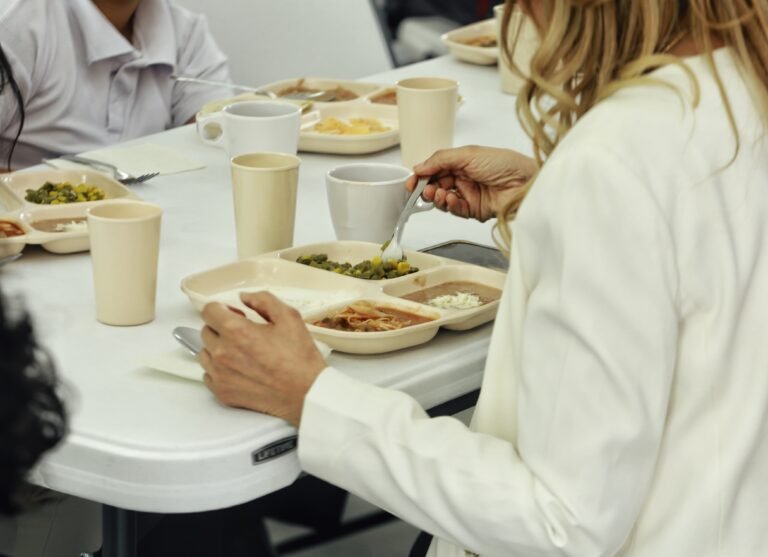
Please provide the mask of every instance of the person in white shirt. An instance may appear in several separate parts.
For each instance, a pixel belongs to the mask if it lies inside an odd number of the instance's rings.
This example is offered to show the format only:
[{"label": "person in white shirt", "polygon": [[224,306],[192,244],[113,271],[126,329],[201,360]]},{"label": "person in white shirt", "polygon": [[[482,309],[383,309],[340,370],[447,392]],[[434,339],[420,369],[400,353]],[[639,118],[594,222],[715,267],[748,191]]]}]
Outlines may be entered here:
[{"label": "person in white shirt", "polygon": [[[13,159],[14,168],[20,168],[39,163],[45,158],[82,152],[154,133],[192,121],[198,110],[207,102],[233,95],[229,88],[175,82],[170,75],[177,74],[228,82],[229,74],[226,58],[212,39],[203,15],[194,14],[168,0],[0,0],[0,36],[23,96],[26,119]],[[0,152],[15,138],[16,100],[7,93],[0,97]]]},{"label": "person in white shirt", "polygon": [[434,535],[428,556],[693,557],[755,557],[768,548],[768,350],[764,330],[768,300],[768,0],[529,0],[520,2],[537,24],[543,42],[532,60],[530,80],[519,97],[518,112],[533,141],[539,171],[521,188],[520,171],[531,164],[517,154],[475,147],[439,152],[414,170],[419,175],[436,177],[425,197],[456,215],[485,219],[495,217],[510,249],[508,277],[495,324],[481,393],[470,429],[451,418],[430,419],[409,396],[368,385],[325,365],[298,313],[264,292],[242,298],[268,321],[257,325],[215,303],[205,307],[203,364],[207,385],[223,403],[280,416],[299,427],[299,456],[303,469],[371,501]]}]

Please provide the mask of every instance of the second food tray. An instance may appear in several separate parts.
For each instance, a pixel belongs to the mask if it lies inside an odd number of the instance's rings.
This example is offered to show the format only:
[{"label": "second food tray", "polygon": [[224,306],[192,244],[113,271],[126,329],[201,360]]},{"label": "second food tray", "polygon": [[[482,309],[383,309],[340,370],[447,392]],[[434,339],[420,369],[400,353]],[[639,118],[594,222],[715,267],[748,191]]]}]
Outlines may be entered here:
[{"label": "second food tray", "polygon": [[[15,228],[15,235],[7,237],[0,236],[0,257],[20,252],[27,245],[39,245],[53,253],[71,253],[88,250],[90,246],[86,217],[88,208],[105,203],[122,200],[138,200],[138,196],[122,184],[100,172],[92,170],[57,170],[26,171],[16,172],[0,177],[0,222]],[[26,190],[36,190],[47,183],[68,183],[74,186],[84,184],[98,188],[103,192],[103,199],[59,204],[41,204],[28,201],[25,197]]]}]

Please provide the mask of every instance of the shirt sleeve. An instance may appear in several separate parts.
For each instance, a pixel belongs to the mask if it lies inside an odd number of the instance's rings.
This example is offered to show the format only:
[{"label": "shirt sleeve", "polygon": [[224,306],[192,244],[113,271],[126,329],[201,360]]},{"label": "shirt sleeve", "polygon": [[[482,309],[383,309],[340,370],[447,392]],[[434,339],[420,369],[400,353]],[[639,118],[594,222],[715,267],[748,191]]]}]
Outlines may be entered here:
[{"label": "shirt sleeve", "polygon": [[[176,74],[229,83],[230,77],[226,56],[219,49],[210,33],[205,17],[192,13],[186,37],[182,36],[179,45],[179,56],[175,70]],[[172,126],[183,125],[193,118],[203,105],[211,101],[230,97],[234,94],[232,88],[222,87],[202,86],[188,83],[176,82],[173,89],[172,112]]]},{"label": "shirt sleeve", "polygon": [[[515,244],[521,267],[519,277],[528,293],[527,308],[500,307],[499,312],[524,311],[520,354],[512,354],[509,369],[485,370],[489,373],[506,373],[519,368],[517,443],[482,433],[473,432],[452,418],[429,419],[417,403],[405,394],[363,384],[330,367],[322,373],[306,397],[299,437],[299,457],[305,470],[355,493],[442,539],[487,557],[507,555],[578,557],[615,555],[628,537],[649,491],[665,421],[677,346],[676,267],[668,230],[657,204],[640,177],[606,153],[574,148],[548,160],[515,225]],[[494,343],[506,341],[494,335]]]}]

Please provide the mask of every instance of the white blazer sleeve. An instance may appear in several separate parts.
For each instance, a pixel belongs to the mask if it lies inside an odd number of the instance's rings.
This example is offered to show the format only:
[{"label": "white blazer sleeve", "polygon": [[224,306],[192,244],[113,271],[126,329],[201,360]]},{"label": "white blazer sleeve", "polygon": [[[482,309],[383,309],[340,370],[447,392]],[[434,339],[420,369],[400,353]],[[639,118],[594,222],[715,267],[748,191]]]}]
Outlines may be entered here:
[{"label": "white blazer sleeve", "polygon": [[[518,443],[470,430],[452,418],[429,419],[409,396],[360,383],[331,368],[323,372],[307,396],[300,429],[299,454],[304,469],[367,499],[423,529],[483,556],[610,556],[623,545],[639,513],[650,484],[665,419],[676,352],[677,324],[675,305],[677,276],[667,226],[642,179],[609,155],[575,147],[548,160],[516,224],[515,247],[522,269],[510,269],[510,282],[522,281],[529,294],[527,307],[501,306],[497,320],[507,318],[503,313],[524,312],[521,354],[510,354],[508,369],[487,369],[485,374],[512,373],[519,368],[519,391],[508,396],[517,407]],[[504,339],[494,335],[491,350],[503,350]]]}]

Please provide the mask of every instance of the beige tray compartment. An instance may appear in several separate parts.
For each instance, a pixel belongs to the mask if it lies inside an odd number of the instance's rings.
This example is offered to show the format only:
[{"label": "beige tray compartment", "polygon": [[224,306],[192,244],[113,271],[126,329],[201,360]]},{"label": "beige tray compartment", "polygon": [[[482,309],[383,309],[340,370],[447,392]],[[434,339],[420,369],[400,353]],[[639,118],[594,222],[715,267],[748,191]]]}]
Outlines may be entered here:
[{"label": "beige tray compartment", "polygon": [[329,273],[327,277],[319,276],[314,270],[302,265],[293,263],[276,258],[261,258],[243,260],[189,276],[182,280],[181,289],[189,298],[194,308],[201,312],[204,305],[219,295],[235,289],[250,289],[257,290],[272,286],[307,289],[308,285],[319,292],[350,292],[349,298],[345,298],[345,303],[365,295],[365,290],[360,287],[358,280]]},{"label": "beige tray compartment", "polygon": [[[27,189],[37,189],[47,182],[69,182],[74,185],[85,183],[101,188],[105,194],[105,200],[124,199],[138,199],[138,196],[121,183],[100,172],[85,170],[49,170],[17,172],[0,177],[0,184],[9,190],[19,201],[25,207],[32,207],[43,208],[52,206],[28,202],[24,199]],[[80,206],[89,207],[96,203],[102,203],[103,201],[80,202]]]},{"label": "beige tray compartment", "polygon": [[[294,263],[300,255],[326,254],[330,260],[341,262],[349,262],[353,264],[370,259],[381,254],[380,245],[368,242],[348,241],[331,242],[319,243],[290,248],[268,255],[272,256],[276,255],[280,258]],[[406,258],[412,266],[418,267],[421,271],[444,265],[447,260],[443,258],[415,251],[405,250]],[[375,284],[400,279],[392,279],[377,281],[373,281],[361,279],[351,279],[356,281]],[[328,271],[315,269],[305,266],[314,272],[332,274]]]},{"label": "beige tray compartment", "polygon": [[4,187],[0,181],[0,215],[15,213],[22,207],[22,202],[8,187]]},{"label": "beige tray compartment", "polygon": [[[457,264],[444,266],[394,280],[387,284],[382,285],[382,292],[398,300],[402,300],[401,296],[448,282],[465,281],[476,283],[498,289],[502,291],[507,277],[504,273],[482,267],[466,264]],[[494,319],[499,305],[499,300],[474,308],[462,310],[456,309],[440,309],[445,314],[441,322],[442,327],[451,330],[467,330],[481,325]],[[423,306],[432,309],[438,309],[428,305]]]},{"label": "beige tray compartment", "polygon": [[6,216],[0,216],[0,220],[13,222],[25,231],[24,235],[7,238],[0,238],[0,258],[14,255],[21,252],[27,243],[30,232],[29,227],[13,214]]},{"label": "beige tray compartment", "polygon": [[347,353],[360,354],[375,354],[391,352],[425,343],[432,339],[438,332],[443,313],[437,309],[407,301],[379,295],[369,295],[360,299],[433,318],[432,321],[392,331],[372,332],[356,332],[340,331],[317,326],[311,323],[345,307],[349,303],[336,305],[326,310],[313,313],[304,318],[309,330],[315,338],[325,343],[335,350]]},{"label": "beige tray compartment", "polygon": [[[395,110],[395,114],[397,114],[397,105],[382,102],[375,100],[380,97],[394,93],[396,98],[396,87],[392,86],[386,86],[371,93],[364,98],[365,101],[375,106],[388,107]],[[460,93],[457,98],[457,111],[465,102],[464,98]]]},{"label": "beige tray compartment", "polygon": [[301,131],[299,145],[299,151],[338,154],[361,154],[377,152],[399,144],[399,128],[397,106],[365,102],[342,102],[340,103],[318,103],[317,109],[321,120],[332,117],[348,122],[351,118],[358,118],[377,119],[383,126],[391,128],[387,131],[361,135],[339,135],[317,132],[311,128]]},{"label": "beige tray compartment", "polygon": [[86,251],[90,249],[89,235],[87,231],[57,232],[40,231],[33,226],[35,222],[43,220],[69,218],[85,218],[88,207],[93,206],[94,202],[50,206],[40,205],[31,205],[19,214],[19,218],[30,232],[27,240],[27,244],[38,244],[48,251],[59,254]]},{"label": "beige tray compartment", "polygon": [[[372,92],[365,97],[365,100],[374,105],[394,108],[395,110],[397,109],[396,98],[396,87],[392,86],[386,86]],[[376,99],[383,97],[388,97],[394,94],[395,96],[395,102],[393,103],[382,102]]]},{"label": "beige tray compartment", "polygon": [[[313,77],[306,77],[301,84],[304,87],[311,89],[324,90],[328,90],[340,87],[351,91],[358,95],[358,98],[345,101],[333,101],[329,102],[319,101],[315,101],[315,106],[319,107],[333,105],[356,102],[361,98],[376,90],[382,88],[381,84],[348,80],[343,80]],[[278,94],[279,91],[290,87],[298,86],[303,78],[293,78],[270,83],[258,88]]]},{"label": "beige tray compartment", "polygon": [[457,59],[466,62],[481,65],[493,65],[497,63],[499,56],[499,47],[483,47],[470,45],[460,42],[487,35],[497,36],[496,23],[494,19],[488,19],[483,21],[454,30],[442,35],[441,39],[448,48],[451,54]]}]

